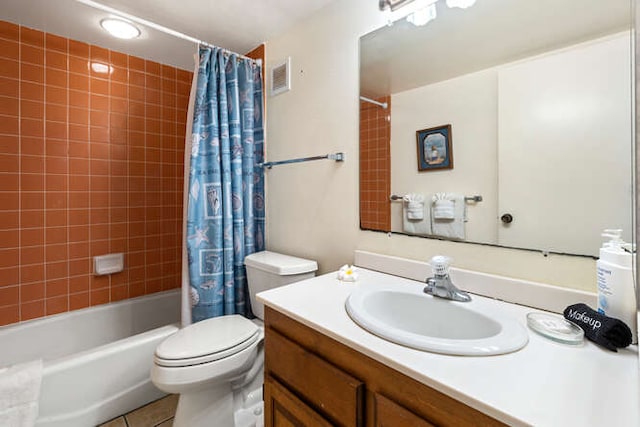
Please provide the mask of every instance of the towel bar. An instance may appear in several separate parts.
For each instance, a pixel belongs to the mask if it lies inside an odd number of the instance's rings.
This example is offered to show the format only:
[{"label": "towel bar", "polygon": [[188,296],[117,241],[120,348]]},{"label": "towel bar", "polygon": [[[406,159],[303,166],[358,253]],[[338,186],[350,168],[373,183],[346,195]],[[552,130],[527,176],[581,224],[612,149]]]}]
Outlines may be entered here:
[{"label": "towel bar", "polygon": [[483,197],[480,195],[476,195],[472,196],[465,196],[465,201],[470,202],[470,201],[475,202],[479,202],[483,201]]},{"label": "towel bar", "polygon": [[344,153],[338,152],[339,153],[328,154],[324,155],[301,158],[292,159],[280,161],[268,162],[257,164],[258,167],[264,167],[270,169],[274,166],[288,164],[319,160],[325,159],[334,160],[337,162],[342,162],[345,158]]},{"label": "towel bar", "polygon": [[[464,198],[466,202],[479,202],[483,201],[483,197],[480,195],[475,195],[473,196],[465,196],[465,198]],[[396,194],[391,194],[389,198],[391,202],[392,201],[402,201],[404,198],[404,196],[394,195]]]}]

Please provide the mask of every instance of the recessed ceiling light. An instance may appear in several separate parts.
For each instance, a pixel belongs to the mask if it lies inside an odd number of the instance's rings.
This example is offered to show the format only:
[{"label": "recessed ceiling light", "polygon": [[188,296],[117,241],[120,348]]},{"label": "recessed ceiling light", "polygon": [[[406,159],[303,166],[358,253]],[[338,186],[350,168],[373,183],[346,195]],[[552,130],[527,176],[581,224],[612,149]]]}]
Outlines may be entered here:
[{"label": "recessed ceiling light", "polygon": [[113,36],[117,38],[126,39],[132,39],[138,37],[141,33],[139,29],[135,26],[129,22],[121,19],[113,18],[107,18],[100,21],[100,25],[108,32]]}]

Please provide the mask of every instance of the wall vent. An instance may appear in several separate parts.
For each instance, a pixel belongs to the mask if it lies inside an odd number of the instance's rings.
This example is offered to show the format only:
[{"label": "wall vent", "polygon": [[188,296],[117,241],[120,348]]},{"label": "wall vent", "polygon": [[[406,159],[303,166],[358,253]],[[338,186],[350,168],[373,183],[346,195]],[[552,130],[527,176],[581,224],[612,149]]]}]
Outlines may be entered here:
[{"label": "wall vent", "polygon": [[280,63],[275,65],[271,70],[271,97],[287,91],[291,90],[290,68],[291,58],[289,57]]}]

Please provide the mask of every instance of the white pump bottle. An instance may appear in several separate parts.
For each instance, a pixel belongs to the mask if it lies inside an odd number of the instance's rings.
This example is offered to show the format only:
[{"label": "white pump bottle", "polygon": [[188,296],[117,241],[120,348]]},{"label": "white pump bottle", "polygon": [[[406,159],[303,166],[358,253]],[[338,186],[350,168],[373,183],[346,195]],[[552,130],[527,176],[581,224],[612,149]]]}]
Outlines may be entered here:
[{"label": "white pump bottle", "polygon": [[596,264],[597,268],[598,302],[597,311],[604,315],[622,320],[632,331],[634,344],[638,342],[637,325],[636,300],[633,273],[633,267],[635,255],[625,248],[630,247],[621,238],[622,230],[606,229],[601,236],[610,238],[610,242],[605,242],[600,250],[600,257]]}]

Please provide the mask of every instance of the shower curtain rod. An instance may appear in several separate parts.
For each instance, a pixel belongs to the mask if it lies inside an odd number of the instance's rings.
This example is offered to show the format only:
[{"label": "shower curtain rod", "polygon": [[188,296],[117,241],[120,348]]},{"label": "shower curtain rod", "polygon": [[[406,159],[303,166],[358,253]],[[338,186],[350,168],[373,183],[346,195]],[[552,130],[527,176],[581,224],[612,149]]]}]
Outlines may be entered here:
[{"label": "shower curtain rod", "polygon": [[374,104],[379,106],[383,108],[383,109],[387,109],[388,107],[388,103],[384,102],[384,103],[362,96],[360,96],[360,100]]},{"label": "shower curtain rod", "polygon": [[91,0],[75,0],[78,2],[93,8],[98,9],[113,14],[131,21],[154,29],[169,35],[188,41],[214,48],[218,48],[222,50],[226,53],[233,54],[243,59],[247,59],[259,65],[262,65],[262,60],[248,57],[217,46],[171,29],[147,20],[121,11],[116,9]]}]

